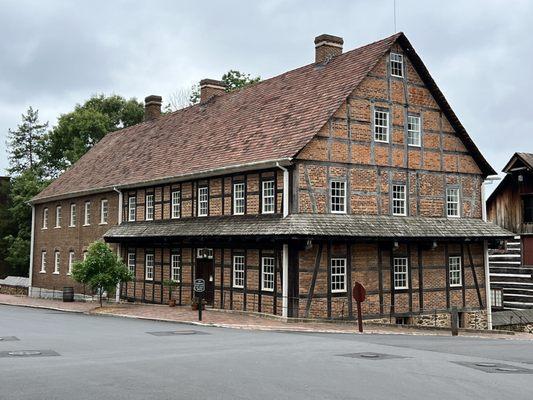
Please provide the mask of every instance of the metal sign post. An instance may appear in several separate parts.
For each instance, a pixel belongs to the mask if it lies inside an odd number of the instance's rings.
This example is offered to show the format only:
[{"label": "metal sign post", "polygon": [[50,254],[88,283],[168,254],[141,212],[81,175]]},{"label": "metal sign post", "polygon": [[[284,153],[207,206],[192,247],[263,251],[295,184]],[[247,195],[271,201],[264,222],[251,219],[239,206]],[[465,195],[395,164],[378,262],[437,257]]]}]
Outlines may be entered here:
[{"label": "metal sign post", "polygon": [[198,321],[202,321],[203,295],[205,291],[205,280],[200,278],[199,279],[195,279],[194,284],[194,291],[195,291],[198,304]]},{"label": "metal sign post", "polygon": [[356,282],[354,286],[352,291],[353,297],[356,302],[357,306],[358,329],[361,334],[363,331],[362,314],[361,303],[365,300],[366,296],[366,291],[363,285],[358,282]]}]

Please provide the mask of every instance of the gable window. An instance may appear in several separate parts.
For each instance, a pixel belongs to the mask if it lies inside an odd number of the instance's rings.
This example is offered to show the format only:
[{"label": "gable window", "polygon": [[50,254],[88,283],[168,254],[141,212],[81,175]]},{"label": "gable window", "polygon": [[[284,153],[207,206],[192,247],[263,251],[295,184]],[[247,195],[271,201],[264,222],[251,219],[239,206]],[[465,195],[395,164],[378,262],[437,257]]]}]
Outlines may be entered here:
[{"label": "gable window", "polygon": [[171,280],[175,282],[180,282],[180,268],[181,270],[180,263],[180,255],[178,254],[172,254],[171,257]]},{"label": "gable window", "polygon": [[56,228],[60,228],[61,227],[62,217],[62,211],[61,206],[57,206],[56,209],[56,217],[55,226]]},{"label": "gable window", "polygon": [[135,275],[136,265],[136,253],[134,252],[129,252],[128,255],[128,269],[131,274]]},{"label": "gable window", "polygon": [[389,143],[389,112],[385,110],[380,110],[376,109],[374,112],[374,140],[378,142],[384,142]]},{"label": "gable window", "polygon": [[524,213],[523,222],[526,223],[533,223],[533,195],[523,196]]},{"label": "gable window", "polygon": [[101,201],[100,220],[100,224],[107,224],[108,222],[108,200],[106,199],[102,199]]},{"label": "gable window", "polygon": [[390,56],[390,65],[391,75],[395,77],[398,77],[403,78],[404,74],[403,73],[403,55],[401,54],[395,53],[391,53]]},{"label": "gable window", "polygon": [[71,227],[75,227],[77,223],[77,214],[76,203],[75,205],[74,203],[70,205],[70,219],[69,226]]},{"label": "gable window", "polygon": [[406,185],[393,185],[392,190],[392,214],[399,216],[407,216],[406,197]]},{"label": "gable window", "polygon": [[331,258],[331,292],[333,293],[346,292],[346,258]]},{"label": "gable window", "polygon": [[128,221],[131,222],[135,221],[136,219],[136,197],[132,196],[128,198]]},{"label": "gable window", "polygon": [[154,278],[154,254],[146,254],[145,259],[145,279],[148,280],[152,281]]},{"label": "gable window", "polygon": [[152,194],[147,194],[145,200],[145,219],[148,220],[153,220],[154,218],[154,195]]},{"label": "gable window", "polygon": [[180,191],[173,191],[171,195],[171,207],[172,209],[171,214],[171,218],[175,219],[180,218],[181,210],[181,195]]},{"label": "gable window", "polygon": [[266,214],[275,213],[275,191],[274,180],[262,181],[262,213]]},{"label": "gable window", "polygon": [[233,211],[234,215],[243,215],[245,212],[245,183],[234,183],[233,188]]},{"label": "gable window", "polygon": [[394,258],[393,261],[394,289],[408,289],[408,259],[404,257],[399,258]]},{"label": "gable window", "polygon": [[245,278],[245,257],[242,255],[235,255],[233,258],[233,288],[244,288]]},{"label": "gable window", "polygon": [[449,285],[452,287],[457,287],[462,285],[462,261],[460,256],[450,256],[449,259]]},{"label": "gable window", "polygon": [[69,253],[68,266],[68,270],[67,275],[71,275],[72,271],[72,269],[74,261],[74,251],[70,251]]},{"label": "gable window", "polygon": [[91,203],[89,202],[85,202],[84,215],[84,226],[86,226],[90,225],[91,212],[90,207]]},{"label": "gable window", "polygon": [[42,251],[41,254],[41,262],[40,273],[46,273],[46,257],[47,253],[46,251]]},{"label": "gable window", "polygon": [[459,188],[446,188],[446,213],[448,217],[460,217],[459,208]]},{"label": "gable window", "polygon": [[421,120],[420,116],[408,115],[407,137],[407,142],[409,146],[414,146],[421,147]]},{"label": "gable window", "polygon": [[262,257],[262,272],[261,287],[263,291],[273,291],[274,289],[275,260],[274,257]]},{"label": "gable window", "polygon": [[54,270],[53,274],[59,274],[60,272],[60,253],[59,251],[55,251],[54,256]]},{"label": "gable window", "polygon": [[42,229],[47,229],[48,227],[48,208],[44,208],[43,211]]},{"label": "gable window", "polygon": [[207,216],[208,214],[209,204],[208,206],[209,198],[209,191],[207,186],[203,186],[198,188],[198,216],[202,217],[203,216]]},{"label": "gable window", "polygon": [[330,195],[331,213],[346,213],[346,182],[335,180],[330,181]]}]

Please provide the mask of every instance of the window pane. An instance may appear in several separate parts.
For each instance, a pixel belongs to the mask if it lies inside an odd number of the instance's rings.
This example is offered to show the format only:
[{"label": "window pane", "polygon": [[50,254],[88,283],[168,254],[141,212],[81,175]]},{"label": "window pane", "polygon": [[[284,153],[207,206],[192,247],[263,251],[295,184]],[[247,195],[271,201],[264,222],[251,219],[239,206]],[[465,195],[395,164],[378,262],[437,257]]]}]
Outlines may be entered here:
[{"label": "window pane", "polygon": [[458,217],[459,215],[459,189],[457,188],[447,188],[446,191],[446,204],[447,216],[450,217]]},{"label": "window pane", "polygon": [[200,187],[198,190],[198,216],[207,216],[208,214],[208,187]]},{"label": "window pane", "polygon": [[395,53],[391,53],[390,56],[391,75],[394,76],[399,77],[403,77],[403,55]]},{"label": "window pane", "polygon": [[136,254],[133,252],[129,252],[128,255],[128,268],[131,273],[135,276],[136,266]]},{"label": "window pane", "polygon": [[394,285],[395,289],[408,289],[408,258],[393,258],[394,278]]},{"label": "window pane", "polygon": [[234,186],[233,196],[233,200],[234,214],[239,215],[241,215],[245,213],[245,187],[244,183],[235,183]]},{"label": "window pane", "polygon": [[244,288],[245,280],[245,260],[244,256],[240,255],[236,255],[233,259],[233,286],[236,288]]},{"label": "window pane", "polygon": [[449,257],[449,282],[450,286],[461,286],[462,282],[461,271],[461,257],[457,256],[451,256],[453,257]]},{"label": "window pane", "polygon": [[407,211],[406,204],[406,185],[393,185],[392,198],[392,211],[393,215],[405,216]]},{"label": "window pane", "polygon": [[146,220],[153,220],[154,216],[154,195],[152,194],[148,195],[146,195]]},{"label": "window pane", "polygon": [[374,138],[376,141],[387,142],[389,141],[389,111],[375,110],[374,113]]},{"label": "window pane", "polygon": [[152,254],[146,254],[146,267],[145,272],[146,280],[153,280],[154,274],[154,255]]},{"label": "window pane", "polygon": [[407,136],[408,145],[415,146],[421,146],[421,133],[420,116],[413,116],[409,115],[408,118],[408,138]]},{"label": "window pane", "polygon": [[262,257],[262,290],[269,291],[273,291],[274,287],[275,261],[273,257]]},{"label": "window pane", "polygon": [[178,254],[172,254],[171,261],[171,279],[176,282],[180,282],[180,268],[181,270],[180,255]]},{"label": "window pane", "polygon": [[273,179],[268,181],[262,181],[262,213],[275,213],[275,189]]},{"label": "window pane", "polygon": [[180,191],[173,191],[172,194],[172,218],[180,218],[181,210],[181,196]]},{"label": "window pane", "polygon": [[346,292],[346,259],[342,258],[332,258],[331,261],[331,292]]}]

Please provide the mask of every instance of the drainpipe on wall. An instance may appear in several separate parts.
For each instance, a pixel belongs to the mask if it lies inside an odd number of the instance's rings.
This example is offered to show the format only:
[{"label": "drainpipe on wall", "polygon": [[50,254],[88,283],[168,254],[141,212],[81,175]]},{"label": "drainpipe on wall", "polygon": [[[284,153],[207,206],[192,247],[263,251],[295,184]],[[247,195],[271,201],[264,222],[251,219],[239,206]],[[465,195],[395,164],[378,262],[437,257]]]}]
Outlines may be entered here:
[{"label": "drainpipe on wall", "polygon": [[30,298],[32,295],[32,284],[33,278],[34,252],[35,230],[35,206],[32,204],[30,204],[31,208],[32,208],[31,229],[30,253],[29,278],[29,282],[28,295]]},{"label": "drainpipe on wall", "polygon": [[[289,266],[289,249],[288,244],[283,244],[282,255],[282,317],[288,318],[288,288],[289,272],[288,274]],[[288,169],[284,167],[277,163],[277,165],[283,172],[283,218],[286,218],[289,214],[289,173]]]},{"label": "drainpipe on wall", "polygon": [[[122,222],[123,202],[123,195],[121,191],[115,187],[114,186],[113,190],[118,193],[118,215],[117,220],[119,226]],[[116,293],[115,300],[118,304],[120,301],[120,293],[121,287],[120,283],[118,283],[116,289]],[[121,247],[120,243],[117,243],[117,256],[120,257],[121,255]]]}]

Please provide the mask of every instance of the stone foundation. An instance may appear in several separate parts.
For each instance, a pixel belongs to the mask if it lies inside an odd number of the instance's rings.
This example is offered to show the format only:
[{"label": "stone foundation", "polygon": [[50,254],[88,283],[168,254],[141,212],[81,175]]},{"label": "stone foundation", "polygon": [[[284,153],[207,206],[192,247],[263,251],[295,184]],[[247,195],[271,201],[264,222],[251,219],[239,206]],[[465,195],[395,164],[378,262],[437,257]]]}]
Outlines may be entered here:
[{"label": "stone foundation", "polygon": [[[450,312],[441,312],[415,315],[405,317],[407,325],[430,327],[447,328],[451,328],[451,316]],[[468,329],[487,329],[487,325],[486,310],[479,310],[477,311],[470,311],[460,312],[460,327]],[[382,318],[365,320],[366,323],[387,324],[396,324],[396,317],[386,318]]]}]

